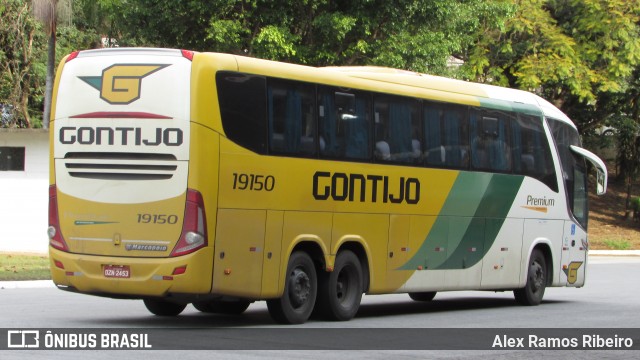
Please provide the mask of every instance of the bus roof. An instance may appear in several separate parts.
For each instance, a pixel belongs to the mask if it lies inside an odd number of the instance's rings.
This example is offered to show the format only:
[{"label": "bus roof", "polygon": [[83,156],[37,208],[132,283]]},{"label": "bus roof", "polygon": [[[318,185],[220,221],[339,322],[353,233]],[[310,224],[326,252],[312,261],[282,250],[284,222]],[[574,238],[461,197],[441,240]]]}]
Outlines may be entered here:
[{"label": "bus roof", "polygon": [[[576,127],[566,115],[551,103],[532,93],[520,90],[460,80],[385,67],[371,66],[354,66],[314,67],[221,53],[198,53],[198,55],[214,60],[234,59],[238,71],[306,81],[354,87],[364,86],[363,90],[383,91],[447,102],[521,112],[555,118]],[[107,55],[129,55],[182,56],[181,50],[152,48],[111,48],[107,49],[86,50],[79,52],[78,56],[83,57]]]},{"label": "bus roof", "polygon": [[494,100],[527,105],[537,107],[545,117],[550,117],[567,123],[575,127],[569,117],[551,103],[537,95],[526,91],[448,78],[385,67],[369,66],[347,66],[343,67],[326,67],[322,69],[345,73],[349,76],[365,79],[417,87],[427,89],[445,91],[449,93],[454,93],[473,96],[486,99],[490,102]]}]

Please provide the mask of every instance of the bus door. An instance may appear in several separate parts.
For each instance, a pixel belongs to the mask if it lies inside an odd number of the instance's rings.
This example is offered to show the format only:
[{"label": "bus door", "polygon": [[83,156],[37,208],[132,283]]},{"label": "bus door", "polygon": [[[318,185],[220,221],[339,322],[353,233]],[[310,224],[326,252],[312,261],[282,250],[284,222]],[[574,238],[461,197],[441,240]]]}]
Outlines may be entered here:
[{"label": "bus door", "polygon": [[562,246],[562,254],[560,274],[561,284],[565,284],[569,286],[579,287],[584,285],[588,243],[585,231],[573,221],[564,221],[564,228]]}]

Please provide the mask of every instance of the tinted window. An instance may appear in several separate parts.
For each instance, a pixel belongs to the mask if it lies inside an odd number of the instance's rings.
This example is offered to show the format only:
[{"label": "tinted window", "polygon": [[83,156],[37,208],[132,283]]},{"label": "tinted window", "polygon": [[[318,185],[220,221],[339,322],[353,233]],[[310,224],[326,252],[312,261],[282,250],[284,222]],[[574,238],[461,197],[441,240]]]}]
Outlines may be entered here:
[{"label": "tinted window", "polygon": [[259,153],[266,153],[266,105],[265,78],[232,72],[219,72],[216,76],[218,95],[223,127],[226,135],[237,144]]},{"label": "tinted window", "polygon": [[429,102],[425,102],[423,112],[423,129],[424,133],[423,137],[425,145],[423,146],[425,163],[430,166],[454,168],[467,168],[469,155],[468,112],[467,108],[463,106],[439,104]]},{"label": "tinted window", "polygon": [[312,85],[296,82],[281,80],[270,79],[267,90],[270,151],[277,153],[305,156],[313,156],[316,152],[316,127],[314,107],[315,87]]},{"label": "tinted window", "polygon": [[577,221],[586,229],[587,225],[588,206],[586,190],[586,166],[584,158],[578,156],[570,150],[570,145],[580,146],[580,142],[577,130],[571,126],[561,121],[552,119],[548,119],[548,123],[550,127],[558,152],[561,161],[562,173],[570,209]]},{"label": "tinted window", "polygon": [[473,169],[500,172],[511,172],[512,167],[510,142],[509,123],[513,115],[505,112],[481,109],[472,109],[470,114],[471,150],[471,164]]},{"label": "tinted window", "polygon": [[517,118],[512,123],[512,144],[514,172],[520,174],[526,175],[540,180],[556,192],[558,191],[557,179],[549,144],[540,117],[519,114]]},{"label": "tinted window", "polygon": [[387,161],[407,163],[421,163],[422,154],[421,147],[421,123],[418,116],[419,108],[419,104],[417,100],[406,98],[391,96],[376,96],[375,101],[374,119],[375,123],[375,151],[376,159],[383,161]]},{"label": "tinted window", "polygon": [[25,147],[0,147],[0,171],[25,171]]},{"label": "tinted window", "polygon": [[371,127],[371,97],[368,93],[327,87],[320,87],[318,95],[319,143],[321,157],[333,158],[360,159],[370,159],[371,141],[370,131]]}]

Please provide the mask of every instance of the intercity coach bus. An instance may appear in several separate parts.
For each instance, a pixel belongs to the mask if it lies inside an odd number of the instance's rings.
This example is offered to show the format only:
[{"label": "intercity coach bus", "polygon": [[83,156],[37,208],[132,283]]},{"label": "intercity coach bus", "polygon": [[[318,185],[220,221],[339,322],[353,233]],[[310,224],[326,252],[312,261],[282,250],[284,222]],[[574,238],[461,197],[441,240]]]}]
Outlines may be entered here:
[{"label": "intercity coach bus", "polygon": [[514,291],[516,301],[527,306],[540,304],[547,286],[584,286],[587,257],[587,160],[596,170],[596,192],[606,192],[607,168],[597,156],[581,147],[578,132],[568,117],[544,99],[527,92],[378,67],[309,67],[225,54],[192,52],[183,50],[118,48],[74,52],[63,59],[57,71],[52,107],[49,212],[50,261],[53,280],[60,289],[112,298],[141,299],[151,313],[164,316],[179,315],[189,303],[202,312],[240,314],[254,301],[265,300],[271,316],[279,323],[303,323],[314,313],[329,320],[349,320],[357,313],[363,294],[407,293],[415,301],[431,301],[438,291],[469,290]]}]

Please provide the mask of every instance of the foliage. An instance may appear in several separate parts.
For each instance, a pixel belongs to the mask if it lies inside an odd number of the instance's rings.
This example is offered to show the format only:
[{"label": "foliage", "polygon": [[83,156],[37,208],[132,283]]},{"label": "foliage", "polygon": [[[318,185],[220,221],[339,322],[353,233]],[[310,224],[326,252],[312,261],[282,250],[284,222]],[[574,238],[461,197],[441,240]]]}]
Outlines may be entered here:
[{"label": "foliage", "polygon": [[631,244],[629,241],[622,239],[606,239],[602,241],[606,247],[606,248],[614,250],[628,250],[631,248]]},{"label": "foliage", "polygon": [[[152,46],[223,52],[318,66],[349,65],[377,65],[463,78],[533,91],[553,102],[577,122],[582,133],[586,134],[615,115],[625,114],[638,122],[640,59],[640,2],[623,0],[362,0],[212,0],[205,2],[189,0],[74,0],[71,26],[58,27],[57,60],[73,50],[100,47],[102,37],[116,40],[119,46]],[[13,20],[0,22],[0,102],[13,104],[20,111],[14,126],[32,126],[32,116],[41,112],[45,63],[45,38],[40,26],[27,11],[29,0],[3,0],[0,6],[0,17]],[[465,60],[460,72],[446,65],[452,56]]]},{"label": "foliage", "polygon": [[[31,127],[38,124],[42,119],[33,118],[33,114],[40,114],[38,107],[42,100],[44,84],[45,71],[40,58],[44,44],[43,34],[40,30],[40,25],[32,16],[29,4],[24,0],[3,0],[0,10],[0,16],[3,20],[0,24],[0,103],[9,105],[13,110],[8,126],[13,127]],[[3,19],[12,19],[7,22]]]},{"label": "foliage", "polygon": [[504,32],[484,32],[479,34],[477,44],[468,55],[464,69],[467,77],[480,81],[485,81],[535,92],[553,102],[577,121],[580,128],[592,128],[604,121],[603,117],[593,117],[606,97],[625,91],[631,75],[640,62],[640,2],[623,0],[516,0],[517,10],[514,16],[507,21]]},{"label": "foliage", "polygon": [[226,0],[215,0],[204,6],[200,2],[166,0],[162,1],[140,0],[134,2],[126,0],[109,0],[113,13],[111,22],[117,24],[118,37],[122,45],[136,45],[142,43],[146,45],[225,52],[318,66],[333,65],[358,65],[369,64],[395,67],[422,72],[445,73],[448,57],[468,47],[475,31],[482,27],[499,28],[513,11],[513,6],[503,1],[485,0],[448,1],[402,0],[393,2],[378,0],[343,1],[313,0],[298,1],[284,0],[271,1],[257,0],[238,1]]}]

